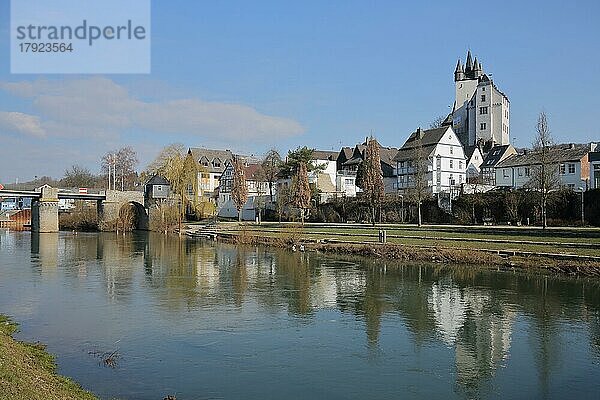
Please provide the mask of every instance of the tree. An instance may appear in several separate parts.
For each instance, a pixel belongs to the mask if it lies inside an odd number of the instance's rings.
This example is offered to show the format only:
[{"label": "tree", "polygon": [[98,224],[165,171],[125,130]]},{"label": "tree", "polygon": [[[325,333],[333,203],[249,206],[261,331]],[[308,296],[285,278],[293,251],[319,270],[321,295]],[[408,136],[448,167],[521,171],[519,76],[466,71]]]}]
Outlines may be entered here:
[{"label": "tree", "polygon": [[134,151],[132,147],[123,147],[123,148],[106,153],[101,160],[101,169],[107,180],[109,190],[111,187],[111,180],[112,182],[112,188],[115,189],[120,185],[121,190],[132,189],[135,185],[137,175],[135,168],[139,163],[136,152]]},{"label": "tree", "polygon": [[560,183],[558,171],[559,167],[555,157],[551,150],[551,146],[553,145],[553,141],[548,124],[546,113],[540,112],[536,126],[536,136],[534,140],[532,159],[534,160],[530,174],[529,186],[540,193],[540,204],[543,228],[547,228],[547,205],[550,192],[559,187]]},{"label": "tree", "polygon": [[375,222],[376,209],[380,206],[384,196],[384,190],[383,175],[381,167],[381,162],[379,150],[379,145],[375,139],[371,137],[368,142],[365,152],[365,160],[360,164],[364,164],[364,171],[362,181],[363,196],[368,203],[371,209],[371,221],[374,226],[376,221]]},{"label": "tree", "polygon": [[300,162],[298,165],[297,173],[294,179],[293,186],[293,202],[296,207],[300,209],[302,225],[304,225],[304,221],[306,214],[306,210],[310,208],[311,195],[311,191],[310,186],[308,180],[308,176],[306,163]]},{"label": "tree", "polygon": [[417,206],[418,216],[418,226],[422,226],[422,214],[421,210],[422,202],[429,196],[428,173],[428,169],[429,163],[422,144],[421,131],[420,127],[416,134],[415,143],[411,151],[409,163],[409,168],[412,168],[413,185],[410,186],[408,190],[408,195]]},{"label": "tree", "polygon": [[283,178],[291,178],[297,174],[299,169],[300,164],[304,164],[307,172],[320,171],[324,170],[325,165],[316,165],[312,160],[314,150],[305,146],[303,147],[299,147],[293,151],[289,151],[287,156],[285,162],[280,165],[279,176]]},{"label": "tree", "polygon": [[179,232],[181,235],[181,225],[182,221],[185,217],[186,206],[191,203],[195,204],[200,167],[190,152],[185,153],[185,148],[181,145],[173,144],[164,148],[148,168],[148,175],[158,174],[168,180],[171,185],[171,190],[179,196],[179,212],[178,214]]},{"label": "tree", "polygon": [[242,220],[242,214],[243,208],[248,199],[248,190],[246,181],[243,162],[236,156],[233,160],[233,171],[232,196],[233,201],[238,211],[238,216],[240,223]]},{"label": "tree", "polygon": [[357,167],[355,181],[355,185],[359,188],[364,191],[365,187],[364,188],[365,178],[365,165],[367,165],[363,162],[360,162]]},{"label": "tree", "polygon": [[430,129],[433,129],[441,127],[443,123],[446,119],[446,117],[442,115],[441,115],[437,117],[429,124]]},{"label": "tree", "polygon": [[86,168],[78,165],[73,165],[68,169],[66,170],[63,178],[61,181],[62,186],[70,187],[74,188],[75,187],[91,187],[95,186],[97,178]]},{"label": "tree", "polygon": [[261,163],[261,175],[268,184],[269,188],[270,202],[272,203],[274,198],[273,195],[273,187],[279,173],[282,161],[279,154],[276,149],[272,149],[268,151]]}]

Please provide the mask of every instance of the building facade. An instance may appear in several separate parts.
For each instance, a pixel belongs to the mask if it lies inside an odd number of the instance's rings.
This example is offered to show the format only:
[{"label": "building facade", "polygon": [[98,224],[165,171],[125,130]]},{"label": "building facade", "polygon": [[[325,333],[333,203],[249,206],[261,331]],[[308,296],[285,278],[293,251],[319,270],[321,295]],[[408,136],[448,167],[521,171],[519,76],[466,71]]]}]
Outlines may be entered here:
[{"label": "building facade", "polygon": [[[462,144],[450,125],[428,130],[419,129],[411,134],[395,157],[397,178],[397,189],[399,193],[407,193],[415,184],[415,174],[414,165],[417,152],[423,154],[427,168],[426,180],[431,193],[449,192],[460,187],[466,180],[467,159]],[[420,146],[423,150],[418,150]]]},{"label": "building facade", "polygon": [[[552,164],[556,169],[561,186],[575,190],[587,190],[590,186],[590,164],[588,154],[596,149],[596,143],[589,144],[565,144],[553,146],[549,148],[549,157]],[[503,187],[510,187],[518,189],[531,185],[531,180],[536,168],[540,168],[540,153],[536,150],[527,150],[522,153],[513,155],[498,163],[495,169],[496,181],[496,186]]]},{"label": "building facade", "polygon": [[216,193],[215,191],[219,186],[220,178],[228,163],[232,163],[233,155],[230,150],[216,150],[201,148],[190,148],[188,151],[200,165],[201,170],[198,174],[198,191],[197,196],[207,198],[214,199]]},{"label": "building facade", "polygon": [[600,151],[589,152],[588,160],[590,165],[590,189],[600,189]]},{"label": "building facade", "polygon": [[498,89],[489,76],[484,73],[482,64],[476,57],[473,61],[469,50],[464,66],[461,60],[458,61],[454,74],[455,88],[455,100],[452,115],[452,127],[465,147],[476,145],[489,148],[498,145],[506,145],[510,143],[510,103],[508,97]]}]

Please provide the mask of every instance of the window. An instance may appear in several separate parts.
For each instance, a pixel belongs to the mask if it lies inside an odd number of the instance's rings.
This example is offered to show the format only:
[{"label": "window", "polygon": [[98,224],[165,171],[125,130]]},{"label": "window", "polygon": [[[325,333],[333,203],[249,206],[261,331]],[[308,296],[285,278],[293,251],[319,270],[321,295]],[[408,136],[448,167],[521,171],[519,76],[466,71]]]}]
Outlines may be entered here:
[{"label": "window", "polygon": [[487,128],[487,124],[485,123],[480,123],[480,130],[485,130]]},{"label": "window", "polygon": [[488,107],[480,107],[479,110],[480,115],[487,114],[488,114]]},{"label": "window", "polygon": [[218,168],[220,168],[221,165],[220,162],[221,161],[215,160],[213,162],[213,167]]},{"label": "window", "polygon": [[562,175],[566,174],[565,173],[565,164],[560,164],[559,173]]},{"label": "window", "polygon": [[485,91],[486,88],[484,87],[482,87],[482,91]]},{"label": "window", "polygon": [[453,160],[450,160],[449,165],[450,165],[450,169],[453,169]]},{"label": "window", "polygon": [[463,162],[461,161],[459,161],[459,169],[462,170],[463,168]]},{"label": "window", "polygon": [[400,163],[400,168],[404,168],[405,164],[404,160],[403,162],[402,160]]},{"label": "window", "polygon": [[575,164],[569,164],[568,167],[568,173],[570,174],[574,174],[575,172]]},{"label": "window", "polygon": [[450,146],[450,153],[452,156],[453,152],[453,146]]},{"label": "window", "polygon": [[486,100],[486,95],[484,94],[485,95],[481,95],[481,102],[485,102]]},{"label": "window", "polygon": [[455,185],[455,181],[453,175],[454,174],[450,174],[449,179],[449,184],[450,186],[454,186]]},{"label": "window", "polygon": [[509,176],[509,170],[507,169],[503,169],[503,176],[504,178],[508,178]]},{"label": "window", "polygon": [[518,171],[518,176],[523,176],[523,173],[522,168],[519,167],[517,171]]},{"label": "window", "polygon": [[568,184],[568,188],[572,190],[576,189],[575,188],[575,184]]},{"label": "window", "polygon": [[530,169],[529,167],[525,167],[525,176],[529,177],[530,175]]}]

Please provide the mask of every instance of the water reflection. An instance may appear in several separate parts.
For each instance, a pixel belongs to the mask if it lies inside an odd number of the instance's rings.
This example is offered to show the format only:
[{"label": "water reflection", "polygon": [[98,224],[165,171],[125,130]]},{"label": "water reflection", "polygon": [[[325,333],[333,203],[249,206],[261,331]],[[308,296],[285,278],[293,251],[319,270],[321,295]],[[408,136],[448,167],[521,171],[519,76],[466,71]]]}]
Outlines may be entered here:
[{"label": "water reflection", "polygon": [[[210,244],[151,234],[71,234],[47,235],[30,236],[32,274],[43,277],[59,275],[67,287],[84,287],[90,292],[96,283],[101,282],[106,303],[135,308],[147,314],[138,321],[148,330],[156,318],[168,321],[170,334],[189,335],[201,329],[222,329],[239,332],[254,329],[282,329],[281,335],[294,335],[283,328],[296,321],[302,326],[315,326],[329,332],[324,315],[335,323],[334,335],[347,342],[347,354],[332,353],[331,357],[360,370],[374,367],[362,364],[350,337],[358,328],[365,350],[385,365],[394,366],[409,376],[417,365],[437,375],[451,377],[452,384],[447,387],[457,397],[493,397],[515,391],[507,376],[532,375],[537,381],[524,388],[535,397],[569,392],[559,384],[559,374],[588,371],[580,380],[600,375],[600,290],[597,281],[562,279],[483,271],[468,267],[451,269],[438,266],[396,265],[370,260],[343,259],[312,253],[294,253],[258,247],[240,247]],[[0,232],[0,259],[7,267],[0,267],[0,289],[6,280],[16,284],[23,277],[10,270],[7,261],[11,254],[21,254],[20,247],[29,235]],[[570,389],[590,394],[599,388],[597,383],[576,381]],[[188,318],[205,321],[185,332],[185,322]],[[223,317],[239,315],[241,322],[219,322]],[[442,381],[433,384],[440,394],[447,389]],[[408,387],[413,384],[396,375],[389,375]],[[193,394],[194,381],[190,375],[189,388]],[[309,347],[297,351],[314,352]]]}]

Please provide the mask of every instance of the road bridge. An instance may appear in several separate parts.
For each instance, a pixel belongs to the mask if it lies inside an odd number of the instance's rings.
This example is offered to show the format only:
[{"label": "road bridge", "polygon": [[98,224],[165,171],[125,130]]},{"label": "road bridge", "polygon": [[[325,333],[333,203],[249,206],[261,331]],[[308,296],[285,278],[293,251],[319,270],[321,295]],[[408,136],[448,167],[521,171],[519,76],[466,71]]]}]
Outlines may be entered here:
[{"label": "road bridge", "polygon": [[142,192],[136,191],[121,191],[109,190],[96,194],[88,194],[64,191],[44,185],[39,191],[8,190],[4,189],[0,190],[0,197],[17,197],[33,199],[32,204],[31,223],[32,231],[41,233],[58,232],[58,200],[63,199],[69,199],[91,201],[96,201],[100,230],[117,230],[117,224],[113,223],[118,219],[123,206],[133,206],[136,214],[136,229],[147,230],[149,226],[148,213],[144,205],[144,196]]}]

